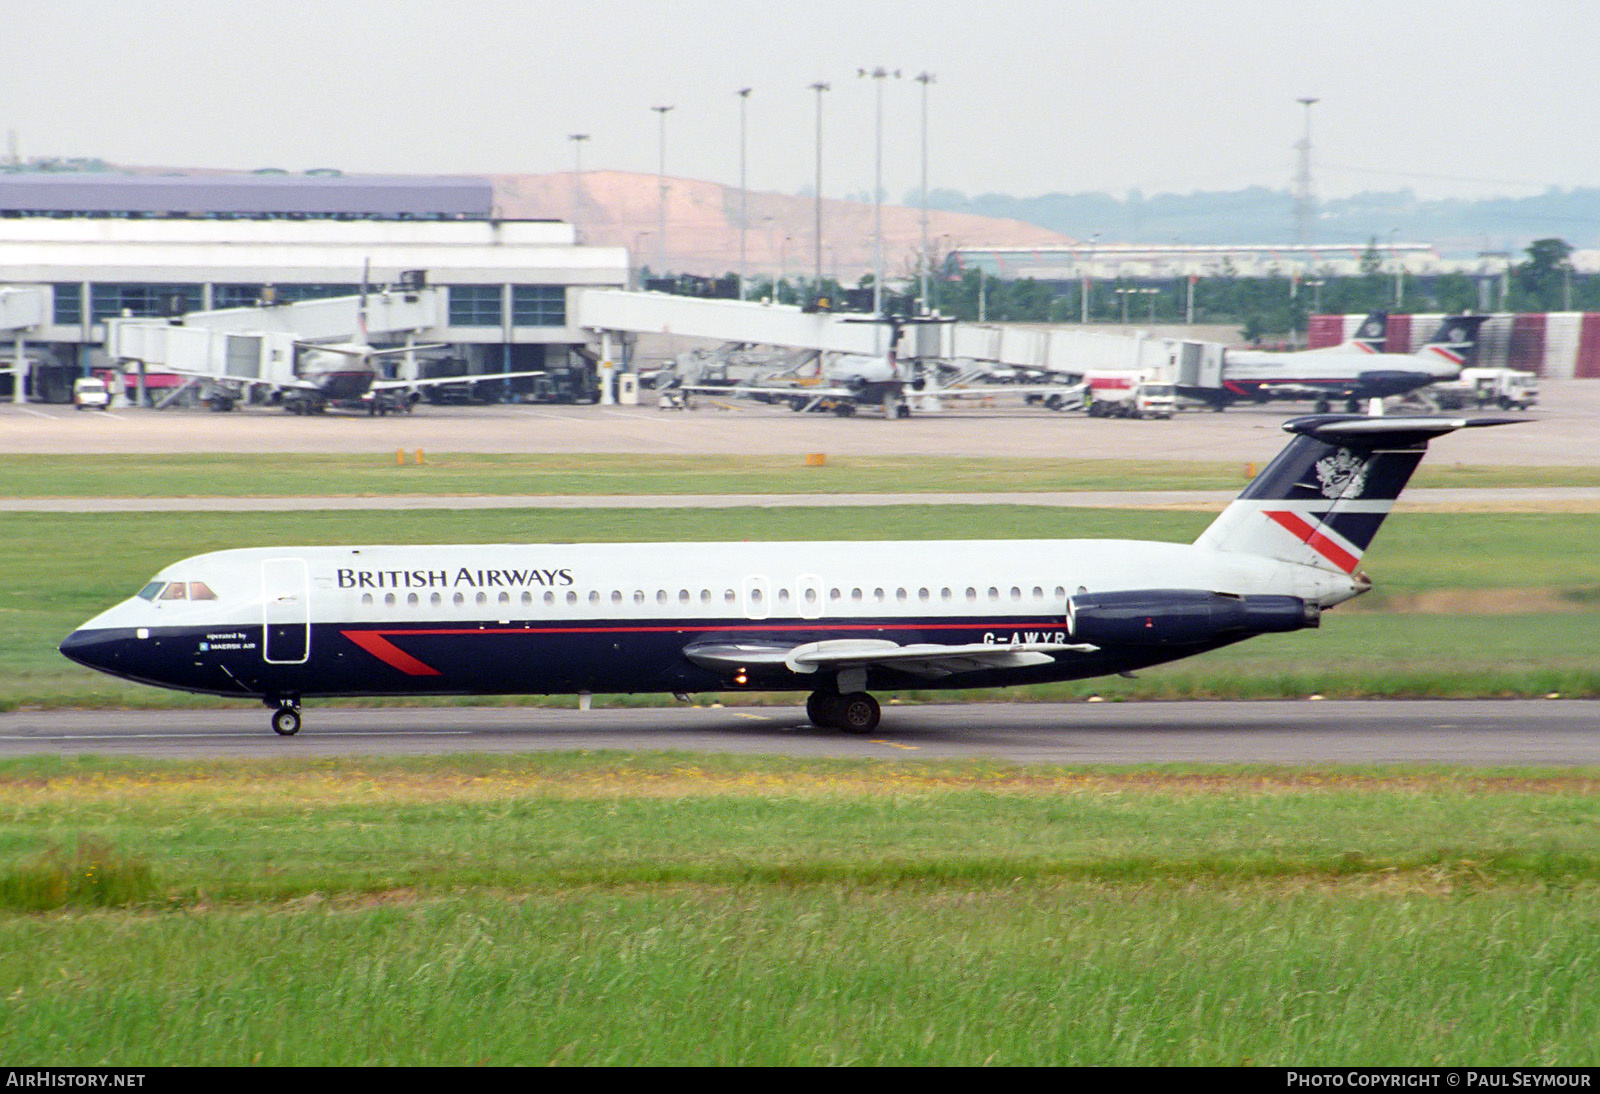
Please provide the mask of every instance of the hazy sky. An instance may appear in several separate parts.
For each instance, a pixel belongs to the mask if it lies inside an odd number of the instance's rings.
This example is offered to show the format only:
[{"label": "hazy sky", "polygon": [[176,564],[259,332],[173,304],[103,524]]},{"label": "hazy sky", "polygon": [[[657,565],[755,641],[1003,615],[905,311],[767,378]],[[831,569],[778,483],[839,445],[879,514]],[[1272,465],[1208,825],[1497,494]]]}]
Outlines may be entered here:
[{"label": "hazy sky", "polygon": [[1409,186],[1425,196],[1529,193],[1550,186],[1600,186],[1600,8],[1574,0],[1349,0],[1094,0],[916,0],[259,0],[0,0],[0,134],[14,131],[22,156],[96,156],[125,164],[450,173],[571,171],[575,133],[588,133],[583,166],[654,173],[659,159],[658,104],[675,107],[666,117],[666,172],[738,184],[740,87],[748,87],[748,185],[792,194],[814,175],[816,80],[833,85],[824,96],[824,194],[867,193],[873,180],[875,82],[857,69],[898,68],[903,78],[883,80],[885,190],[896,199],[920,184],[921,86],[911,78],[930,71],[929,187],[1023,195],[1091,190],[1163,192],[1292,185],[1304,113],[1296,99],[1313,95],[1314,176],[1319,197]]}]

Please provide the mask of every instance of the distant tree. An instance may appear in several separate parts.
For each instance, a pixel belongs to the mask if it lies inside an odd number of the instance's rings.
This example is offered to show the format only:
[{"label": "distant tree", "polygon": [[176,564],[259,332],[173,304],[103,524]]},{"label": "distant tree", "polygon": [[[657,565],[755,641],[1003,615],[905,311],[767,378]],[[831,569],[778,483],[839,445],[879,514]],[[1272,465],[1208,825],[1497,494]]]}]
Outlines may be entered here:
[{"label": "distant tree", "polygon": [[1564,310],[1572,271],[1570,258],[1574,247],[1558,237],[1534,240],[1526,249],[1527,259],[1513,269],[1511,304],[1515,310],[1542,311]]},{"label": "distant tree", "polygon": [[1379,251],[1376,237],[1371,237],[1367,248],[1364,252],[1359,265],[1361,274],[1366,277],[1373,277],[1381,274],[1383,263],[1382,257]]}]

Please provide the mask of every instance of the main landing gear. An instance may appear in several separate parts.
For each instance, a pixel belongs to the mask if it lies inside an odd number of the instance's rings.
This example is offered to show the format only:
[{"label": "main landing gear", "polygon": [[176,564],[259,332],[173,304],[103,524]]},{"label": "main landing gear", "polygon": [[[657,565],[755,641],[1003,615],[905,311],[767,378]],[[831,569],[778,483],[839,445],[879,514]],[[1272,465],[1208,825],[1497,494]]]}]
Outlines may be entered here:
[{"label": "main landing gear", "polygon": [[301,727],[301,718],[298,699],[278,699],[270,698],[266,700],[267,705],[277,707],[271,718],[271,725],[275,733],[285,737],[292,736],[298,733]]},{"label": "main landing gear", "polygon": [[814,725],[858,734],[869,733],[878,726],[881,712],[878,702],[864,691],[842,695],[828,691],[816,691],[809,696],[806,703],[807,717]]}]

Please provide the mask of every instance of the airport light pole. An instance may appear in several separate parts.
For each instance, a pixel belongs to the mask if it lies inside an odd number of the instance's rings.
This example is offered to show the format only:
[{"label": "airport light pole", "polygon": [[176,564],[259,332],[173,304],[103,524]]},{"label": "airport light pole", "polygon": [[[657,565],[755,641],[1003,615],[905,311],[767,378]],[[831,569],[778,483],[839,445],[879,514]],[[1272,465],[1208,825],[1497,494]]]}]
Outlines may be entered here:
[{"label": "airport light pole", "polygon": [[936,79],[934,74],[924,71],[914,78],[922,85],[921,104],[922,139],[921,158],[921,228],[920,296],[922,313],[926,314],[931,311],[929,298],[930,280],[930,259],[928,225],[928,88]]},{"label": "airport light pole", "polygon": [[581,156],[581,149],[584,142],[590,139],[590,135],[586,133],[569,134],[568,139],[573,142],[575,161],[573,185],[572,218],[574,229],[575,241],[578,241],[580,232],[581,186],[582,177]]},{"label": "airport light pole", "polygon": [[1311,107],[1320,100],[1313,97],[1303,97],[1296,100],[1304,109],[1304,136],[1296,146],[1299,156],[1295,198],[1296,234],[1298,243],[1305,246],[1311,242],[1312,225],[1314,218],[1314,201],[1311,171]]},{"label": "airport light pole", "polygon": [[746,235],[748,224],[746,172],[746,105],[752,88],[747,87],[738,90],[740,109],[740,187],[741,193],[740,224],[739,275],[738,297],[741,302],[745,299],[745,286],[747,278],[747,264]]},{"label": "airport light pole", "polygon": [[1398,231],[1398,227],[1391,229],[1390,242],[1391,258],[1395,265],[1395,298],[1394,303],[1397,311],[1402,307],[1402,268],[1398,253],[1396,238]]},{"label": "airport light pole", "polygon": [[823,271],[822,199],[822,94],[831,89],[831,84],[819,81],[810,85],[811,90],[816,91],[816,128],[815,177],[815,292],[819,297],[822,291]]},{"label": "airport light pole", "polygon": [[899,70],[890,71],[880,66],[870,70],[858,69],[858,78],[869,77],[875,81],[876,89],[875,164],[874,203],[874,317],[882,318],[883,312],[883,256],[881,218],[882,194],[882,142],[883,104],[882,89],[884,79],[889,77],[900,78]]},{"label": "airport light pole", "polygon": [[1084,264],[1081,285],[1081,325],[1087,325],[1089,312],[1089,298],[1091,279],[1091,268],[1094,244],[1098,239],[1099,233],[1095,233],[1090,238],[1089,245]]},{"label": "airport light pole", "polygon": [[667,186],[665,180],[665,124],[666,114],[675,108],[671,105],[651,107],[658,114],[659,144],[658,181],[658,226],[656,242],[657,266],[656,272],[658,277],[664,276],[665,269],[666,213]]},{"label": "airport light pole", "polygon": [[653,235],[651,230],[643,230],[635,234],[633,246],[630,256],[630,276],[633,280],[635,289],[643,289],[642,279],[638,276],[642,271],[642,264],[637,260],[641,250],[643,238]]}]

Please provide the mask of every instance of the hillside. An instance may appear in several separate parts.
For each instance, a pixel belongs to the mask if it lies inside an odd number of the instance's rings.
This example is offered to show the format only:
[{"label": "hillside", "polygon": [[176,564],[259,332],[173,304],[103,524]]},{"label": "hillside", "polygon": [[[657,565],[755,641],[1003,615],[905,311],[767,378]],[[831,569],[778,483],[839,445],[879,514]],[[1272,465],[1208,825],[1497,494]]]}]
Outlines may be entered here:
[{"label": "hillside", "polygon": [[[699,180],[667,178],[665,254],[657,237],[660,211],[657,176],[611,171],[587,171],[582,173],[575,216],[573,173],[493,176],[498,214],[507,218],[548,218],[575,221],[583,243],[627,247],[635,266],[716,277],[739,269],[741,193],[737,188]],[[816,264],[815,200],[811,197],[751,191],[748,195],[747,263],[751,276],[810,277]],[[852,285],[873,267],[873,205],[825,198],[822,211],[823,273]],[[935,259],[953,247],[978,245],[1019,246],[1073,243],[1073,238],[1019,221],[930,209],[928,235]],[[885,204],[882,209],[885,275],[914,275],[921,236],[921,209]]]}]

